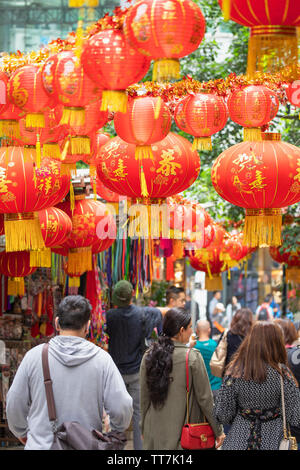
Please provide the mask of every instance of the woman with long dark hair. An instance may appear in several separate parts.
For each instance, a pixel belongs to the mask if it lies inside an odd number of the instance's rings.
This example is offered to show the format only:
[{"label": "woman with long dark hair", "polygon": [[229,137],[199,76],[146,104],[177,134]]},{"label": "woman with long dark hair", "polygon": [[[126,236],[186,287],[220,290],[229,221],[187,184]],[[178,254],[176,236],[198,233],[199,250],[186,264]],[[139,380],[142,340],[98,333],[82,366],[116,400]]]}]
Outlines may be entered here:
[{"label": "woman with long dark hair", "polygon": [[300,426],[300,395],[297,383],[287,364],[287,357],[282,328],[272,321],[257,321],[253,325],[230,362],[226,369],[221,388],[216,399],[215,415],[220,424],[231,424],[230,430],[226,437],[222,446],[222,450],[278,450],[280,442],[283,437],[283,425],[281,401],[281,383],[280,376],[283,376],[287,425],[292,426]]},{"label": "woman with long dark hair", "polygon": [[[145,354],[141,364],[140,375],[141,397],[141,429],[143,437],[143,449],[160,450],[164,449],[169,450],[181,449],[180,442],[182,428],[186,421],[186,360],[187,344],[192,333],[191,315],[183,309],[170,309],[166,314],[163,321],[163,331],[157,342],[153,344]],[[199,351],[191,349],[189,357],[190,393],[189,401],[190,405],[190,423],[203,423],[204,415],[212,427],[216,437],[216,447],[220,446],[224,438],[222,426],[216,423],[213,412],[213,397],[204,362]]]},{"label": "woman with long dark hair", "polygon": [[252,311],[248,308],[240,308],[235,314],[231,322],[230,327],[227,333],[227,354],[225,362],[225,367],[228,365],[232,357],[250,330],[254,320]]}]

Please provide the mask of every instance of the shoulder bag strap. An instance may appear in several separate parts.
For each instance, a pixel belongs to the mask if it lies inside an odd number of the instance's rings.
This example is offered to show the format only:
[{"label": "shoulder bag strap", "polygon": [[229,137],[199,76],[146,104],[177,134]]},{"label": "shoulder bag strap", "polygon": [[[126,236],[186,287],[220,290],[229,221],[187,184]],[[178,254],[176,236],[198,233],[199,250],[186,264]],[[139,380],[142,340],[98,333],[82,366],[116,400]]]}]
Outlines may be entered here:
[{"label": "shoulder bag strap", "polygon": [[[282,410],[283,422],[283,426],[284,438],[287,439],[287,431],[286,418],[285,407],[284,388],[283,378],[281,374],[280,373],[281,389],[281,394]],[[280,367],[282,371],[282,367],[280,365]]]},{"label": "shoulder bag strap", "polygon": [[186,392],[187,410],[187,425],[189,422],[189,366],[188,362],[189,358],[190,348],[188,348],[186,355]]},{"label": "shoulder bag strap", "polygon": [[49,420],[55,424],[56,424],[56,411],[54,398],[52,386],[52,381],[50,375],[49,363],[48,358],[48,354],[49,344],[45,343],[43,347],[42,354],[42,363],[44,379],[45,390],[46,394],[47,404],[48,408]]}]

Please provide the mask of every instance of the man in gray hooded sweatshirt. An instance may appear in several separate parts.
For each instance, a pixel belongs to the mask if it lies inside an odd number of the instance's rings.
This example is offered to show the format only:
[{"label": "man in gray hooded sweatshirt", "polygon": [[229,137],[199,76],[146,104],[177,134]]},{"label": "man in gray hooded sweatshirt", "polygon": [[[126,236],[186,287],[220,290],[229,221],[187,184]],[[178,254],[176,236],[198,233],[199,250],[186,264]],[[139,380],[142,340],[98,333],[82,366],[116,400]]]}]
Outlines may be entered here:
[{"label": "man in gray hooded sweatshirt", "polygon": [[[110,424],[112,431],[124,432],[130,425],[133,410],[131,397],[128,393],[121,375],[109,354],[100,348],[85,339],[89,329],[91,309],[89,301],[81,296],[66,296],[61,302],[58,309],[58,314],[55,320],[56,328],[60,333],[49,341],[49,365],[58,420],[58,425],[65,421],[77,421],[86,428],[102,430],[102,416],[104,408],[110,418]],[[43,345],[38,345],[26,353],[19,367],[7,396],[7,405],[6,409],[9,430],[24,443],[26,450],[50,450],[53,440],[53,432],[49,421],[42,367],[42,351]]]}]

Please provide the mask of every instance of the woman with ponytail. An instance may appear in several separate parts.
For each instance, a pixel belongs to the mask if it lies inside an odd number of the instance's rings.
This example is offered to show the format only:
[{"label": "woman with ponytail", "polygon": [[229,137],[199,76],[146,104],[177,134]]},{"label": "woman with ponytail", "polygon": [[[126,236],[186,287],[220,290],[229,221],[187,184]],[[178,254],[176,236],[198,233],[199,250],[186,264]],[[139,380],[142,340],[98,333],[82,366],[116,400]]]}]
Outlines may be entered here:
[{"label": "woman with ponytail", "polygon": [[[158,340],[148,349],[143,358],[140,371],[141,395],[141,429],[143,437],[143,450],[181,450],[180,441],[182,428],[186,421],[186,360],[187,344],[192,333],[191,315],[183,309],[175,308],[169,310],[165,315],[163,321],[163,331]],[[215,422],[213,410],[213,397],[205,365],[200,352],[192,348],[189,355],[190,395],[189,399],[190,407],[190,423],[202,423],[205,416],[214,431],[216,438],[216,447],[220,446],[224,439],[223,428]]]}]

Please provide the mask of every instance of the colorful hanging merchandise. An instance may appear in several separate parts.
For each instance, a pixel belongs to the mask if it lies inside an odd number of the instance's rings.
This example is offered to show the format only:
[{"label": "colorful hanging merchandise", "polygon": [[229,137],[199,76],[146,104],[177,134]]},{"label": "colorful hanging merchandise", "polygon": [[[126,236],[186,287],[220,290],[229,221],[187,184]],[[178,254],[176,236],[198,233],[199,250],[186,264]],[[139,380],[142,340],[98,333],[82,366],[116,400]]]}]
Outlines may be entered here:
[{"label": "colorful hanging merchandise", "polygon": [[213,185],[218,194],[224,199],[237,206],[244,207],[246,211],[244,234],[244,244],[251,247],[260,246],[281,246],[281,235],[282,213],[281,208],[300,202],[300,183],[299,179],[300,171],[300,152],[299,148],[291,144],[281,141],[281,135],[276,133],[264,133],[262,142],[245,142],[237,144],[224,151],[213,164],[211,175]]},{"label": "colorful hanging merchandise", "polygon": [[185,132],[194,136],[193,149],[202,150],[212,150],[212,145],[211,136],[225,127],[228,117],[228,113],[227,106],[224,99],[215,94],[207,92],[209,90],[203,90],[202,92],[189,95],[178,103],[174,112],[174,119],[179,128]]},{"label": "colorful hanging merchandise", "polygon": [[247,74],[252,75],[257,71],[264,72],[275,72],[287,66],[291,68],[294,74],[296,80],[297,76],[296,70],[298,61],[298,52],[297,29],[300,25],[300,3],[296,0],[219,0],[219,4],[225,13],[225,18],[250,28],[250,34],[248,45]]},{"label": "colorful hanging merchandise", "polygon": [[179,59],[192,53],[198,48],[205,34],[205,19],[199,6],[194,2],[190,0],[157,0],[154,2],[151,0],[140,0],[135,3],[129,8],[124,20],[124,29],[126,38],[130,45],[142,54],[154,60],[153,77],[153,81],[166,81],[180,78],[180,66]]}]

